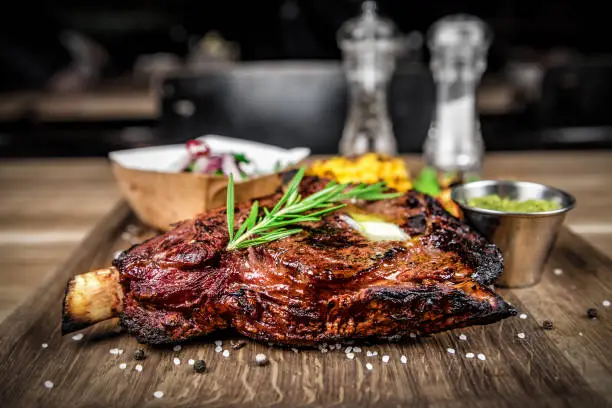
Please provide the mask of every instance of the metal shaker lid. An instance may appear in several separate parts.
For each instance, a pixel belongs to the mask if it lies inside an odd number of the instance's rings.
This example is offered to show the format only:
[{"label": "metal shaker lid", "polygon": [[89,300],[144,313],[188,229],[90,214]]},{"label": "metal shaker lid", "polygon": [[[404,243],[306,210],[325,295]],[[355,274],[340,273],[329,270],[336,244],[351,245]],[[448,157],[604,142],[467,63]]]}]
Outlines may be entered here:
[{"label": "metal shaker lid", "polygon": [[341,49],[346,50],[374,41],[377,46],[395,45],[399,35],[398,29],[391,20],[382,17],[376,12],[377,7],[375,1],[365,1],[362,5],[362,11],[360,15],[345,22],[340,28],[337,33],[337,41]]},{"label": "metal shaker lid", "polygon": [[434,23],[428,32],[429,46],[431,49],[442,48],[488,48],[492,35],[488,26],[484,21],[477,17],[463,14],[451,15],[443,18]]}]

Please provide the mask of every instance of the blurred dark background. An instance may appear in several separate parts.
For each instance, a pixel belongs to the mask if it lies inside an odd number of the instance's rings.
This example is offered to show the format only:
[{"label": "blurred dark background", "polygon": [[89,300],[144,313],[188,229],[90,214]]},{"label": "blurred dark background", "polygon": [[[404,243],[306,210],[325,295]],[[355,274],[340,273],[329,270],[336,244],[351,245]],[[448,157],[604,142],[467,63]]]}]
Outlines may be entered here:
[{"label": "blurred dark background", "polygon": [[[361,1],[342,0],[269,0],[264,2],[167,0],[163,1],[35,1],[3,2],[0,12],[0,149],[1,156],[99,156],[115,149],[183,141],[209,131],[289,146],[310,145],[316,153],[335,153],[346,112],[346,90],[335,33],[343,22],[359,13]],[[424,35],[433,22],[448,14],[467,13],[482,17],[491,27],[495,37],[489,52],[488,68],[477,94],[486,146],[491,150],[612,148],[612,45],[605,34],[609,16],[585,1],[445,1],[412,3],[403,1],[379,0],[379,12],[395,22],[408,39],[409,49],[399,60],[389,96],[395,133],[403,152],[420,150],[435,101]]]}]

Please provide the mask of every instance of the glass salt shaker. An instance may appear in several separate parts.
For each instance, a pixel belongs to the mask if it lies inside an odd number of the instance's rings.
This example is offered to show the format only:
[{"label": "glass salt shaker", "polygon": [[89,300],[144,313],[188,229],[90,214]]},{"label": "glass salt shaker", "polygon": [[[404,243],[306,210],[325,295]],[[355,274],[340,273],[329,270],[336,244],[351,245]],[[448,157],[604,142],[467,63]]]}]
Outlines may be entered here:
[{"label": "glass salt shaker", "polygon": [[484,151],[484,146],[476,106],[476,88],[486,68],[486,58],[491,36],[488,26],[481,20],[475,17],[466,15],[452,15],[437,21],[432,27],[428,35],[431,54],[430,66],[436,83],[437,93],[436,107],[424,147],[425,161],[447,179],[452,178],[458,183],[480,175]]},{"label": "glass salt shaker", "polygon": [[377,15],[375,2],[367,1],[362,4],[362,14],[344,23],[337,33],[338,44],[343,53],[343,63],[349,86],[349,110],[339,147],[340,153],[347,156],[357,155],[369,152],[374,152],[392,155],[397,154],[397,146],[387,108],[387,87],[395,66],[395,60],[400,43],[397,29],[393,23]]}]

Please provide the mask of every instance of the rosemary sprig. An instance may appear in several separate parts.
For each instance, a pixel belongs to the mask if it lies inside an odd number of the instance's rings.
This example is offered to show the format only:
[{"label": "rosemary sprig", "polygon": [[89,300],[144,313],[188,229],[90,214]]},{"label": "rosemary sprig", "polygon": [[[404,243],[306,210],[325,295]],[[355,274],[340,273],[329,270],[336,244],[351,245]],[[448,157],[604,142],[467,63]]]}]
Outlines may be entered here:
[{"label": "rosemary sprig", "polygon": [[255,201],[252,205],[249,215],[234,234],[234,187],[233,176],[229,177],[227,192],[227,218],[229,241],[226,250],[240,249],[275,241],[293,235],[302,230],[295,225],[301,223],[319,221],[321,217],[345,206],[342,202],[350,199],[379,200],[401,196],[403,193],[385,193],[386,185],[382,182],[370,185],[360,184],[347,191],[348,184],[328,183],[325,188],[309,196],[302,198],[299,192],[299,186],[305,174],[306,167],[301,167],[289,184],[286,191],[272,209],[263,208],[263,215],[259,215],[260,211],[259,203]]}]

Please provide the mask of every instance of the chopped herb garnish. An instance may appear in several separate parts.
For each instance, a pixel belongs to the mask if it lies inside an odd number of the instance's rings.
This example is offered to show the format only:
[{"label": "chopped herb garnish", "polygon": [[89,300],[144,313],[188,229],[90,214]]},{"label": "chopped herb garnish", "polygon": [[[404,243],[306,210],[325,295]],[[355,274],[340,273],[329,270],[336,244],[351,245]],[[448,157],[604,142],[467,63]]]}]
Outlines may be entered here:
[{"label": "chopped herb garnish", "polygon": [[332,181],[323,189],[304,198],[299,193],[299,186],[307,167],[302,167],[296,174],[288,186],[287,190],[272,209],[263,208],[263,215],[261,215],[258,200],[253,203],[249,214],[238,230],[234,233],[234,183],[232,174],[229,178],[227,190],[227,204],[226,208],[229,242],[226,248],[228,250],[240,249],[267,243],[291,236],[301,231],[296,225],[305,222],[314,222],[319,221],[321,217],[345,206],[342,201],[353,199],[358,199],[371,201],[397,197],[403,193],[385,193],[387,188],[384,182],[368,185],[362,184],[355,186],[348,190],[349,184],[339,184]]}]

